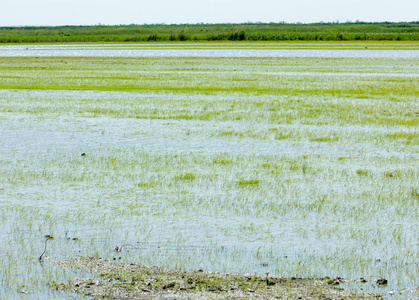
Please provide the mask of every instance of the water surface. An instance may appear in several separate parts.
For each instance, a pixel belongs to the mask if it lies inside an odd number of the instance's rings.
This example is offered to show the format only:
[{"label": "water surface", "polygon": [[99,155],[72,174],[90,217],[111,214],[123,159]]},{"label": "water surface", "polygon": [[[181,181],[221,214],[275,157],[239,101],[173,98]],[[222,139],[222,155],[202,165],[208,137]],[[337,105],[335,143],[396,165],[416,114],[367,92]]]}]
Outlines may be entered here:
[{"label": "water surface", "polygon": [[98,45],[69,45],[66,47],[62,45],[32,45],[26,46],[22,45],[16,46],[0,46],[0,56],[58,56],[119,57],[299,57],[362,58],[419,58],[419,50],[316,50],[298,50],[300,49],[289,50],[242,49],[164,49],[160,48],[139,50],[127,48],[107,49]]}]

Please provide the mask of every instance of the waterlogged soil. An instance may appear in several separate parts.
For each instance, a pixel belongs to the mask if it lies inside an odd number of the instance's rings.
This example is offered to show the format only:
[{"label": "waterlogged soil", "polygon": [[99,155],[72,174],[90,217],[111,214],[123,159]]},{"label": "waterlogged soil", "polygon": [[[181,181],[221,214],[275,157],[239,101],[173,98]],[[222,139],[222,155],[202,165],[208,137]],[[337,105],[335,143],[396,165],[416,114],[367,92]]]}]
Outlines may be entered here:
[{"label": "waterlogged soil", "polygon": [[85,269],[100,275],[95,277],[74,279],[68,283],[52,282],[49,287],[58,290],[75,292],[81,295],[98,299],[275,299],[381,299],[381,294],[362,294],[349,291],[341,288],[339,284],[346,283],[343,278],[288,278],[265,275],[237,275],[215,272],[206,272],[202,270],[193,271],[167,270],[162,268],[131,263],[121,263],[99,258],[85,257],[54,262],[58,267],[67,268]]}]

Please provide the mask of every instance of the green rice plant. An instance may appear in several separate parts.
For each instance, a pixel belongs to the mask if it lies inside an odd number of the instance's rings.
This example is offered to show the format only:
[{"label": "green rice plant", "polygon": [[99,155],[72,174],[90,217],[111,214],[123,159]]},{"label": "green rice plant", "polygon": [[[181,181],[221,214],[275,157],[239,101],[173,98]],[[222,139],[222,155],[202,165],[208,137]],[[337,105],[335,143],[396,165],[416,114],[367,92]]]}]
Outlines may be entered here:
[{"label": "green rice plant", "polygon": [[159,184],[156,182],[140,182],[136,185],[138,185],[138,187],[143,188],[151,188],[156,186],[157,185]]},{"label": "green rice plant", "polygon": [[217,157],[213,159],[213,163],[216,164],[225,165],[229,165],[233,163],[233,160],[227,157],[221,156],[217,156]]},{"label": "green rice plant", "polygon": [[399,132],[395,133],[387,134],[386,137],[389,138],[397,140],[402,140],[405,144],[410,145],[418,145],[419,143],[419,134],[414,132]]},{"label": "green rice plant", "polygon": [[255,179],[246,180],[242,179],[242,180],[237,181],[237,185],[240,187],[246,188],[249,187],[255,187],[260,185],[261,184],[261,180]]},{"label": "green rice plant", "polygon": [[196,179],[196,175],[193,173],[184,173],[186,174],[179,175],[175,177],[175,180],[186,181],[192,181]]},{"label": "green rice plant", "polygon": [[336,137],[321,137],[317,138],[314,138],[310,139],[311,141],[316,142],[334,142],[340,140]]},{"label": "green rice plant", "polygon": [[362,176],[366,176],[370,174],[369,170],[363,169],[358,169],[356,172],[357,175]]},{"label": "green rice plant", "polygon": [[223,136],[227,136],[227,137],[229,136],[244,137],[244,134],[240,132],[232,131],[223,131],[219,133],[221,134],[219,135]]},{"label": "green rice plant", "polygon": [[386,171],[385,170],[384,175],[386,178],[401,177],[404,172],[401,170],[394,170],[390,171]]}]

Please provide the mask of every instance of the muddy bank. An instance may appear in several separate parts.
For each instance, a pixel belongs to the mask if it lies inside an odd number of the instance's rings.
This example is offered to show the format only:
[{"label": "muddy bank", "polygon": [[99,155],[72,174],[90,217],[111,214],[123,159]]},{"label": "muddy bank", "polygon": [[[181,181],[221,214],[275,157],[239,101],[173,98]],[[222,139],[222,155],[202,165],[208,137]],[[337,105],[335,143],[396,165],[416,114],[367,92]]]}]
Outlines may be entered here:
[{"label": "muddy bank", "polygon": [[70,291],[97,299],[229,299],[380,299],[381,295],[360,294],[340,288],[339,286],[345,279],[317,278],[286,278],[267,275],[238,275],[207,272],[200,270],[189,272],[177,270],[167,270],[157,267],[153,267],[130,263],[122,263],[96,258],[83,257],[53,263],[59,267],[66,268],[86,269],[95,274],[100,275],[93,278],[85,278],[75,279],[68,283],[51,282],[50,287],[59,290]]}]

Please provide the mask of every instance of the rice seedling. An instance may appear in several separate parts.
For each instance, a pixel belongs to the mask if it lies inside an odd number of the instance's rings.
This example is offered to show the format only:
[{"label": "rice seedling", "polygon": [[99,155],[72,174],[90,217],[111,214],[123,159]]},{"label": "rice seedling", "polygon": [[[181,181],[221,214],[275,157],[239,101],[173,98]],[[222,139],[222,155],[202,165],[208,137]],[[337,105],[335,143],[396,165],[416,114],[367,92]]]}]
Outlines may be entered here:
[{"label": "rice seedling", "polygon": [[252,187],[257,186],[261,183],[260,180],[256,179],[253,179],[249,180],[239,180],[237,183],[238,186],[243,187]]}]

